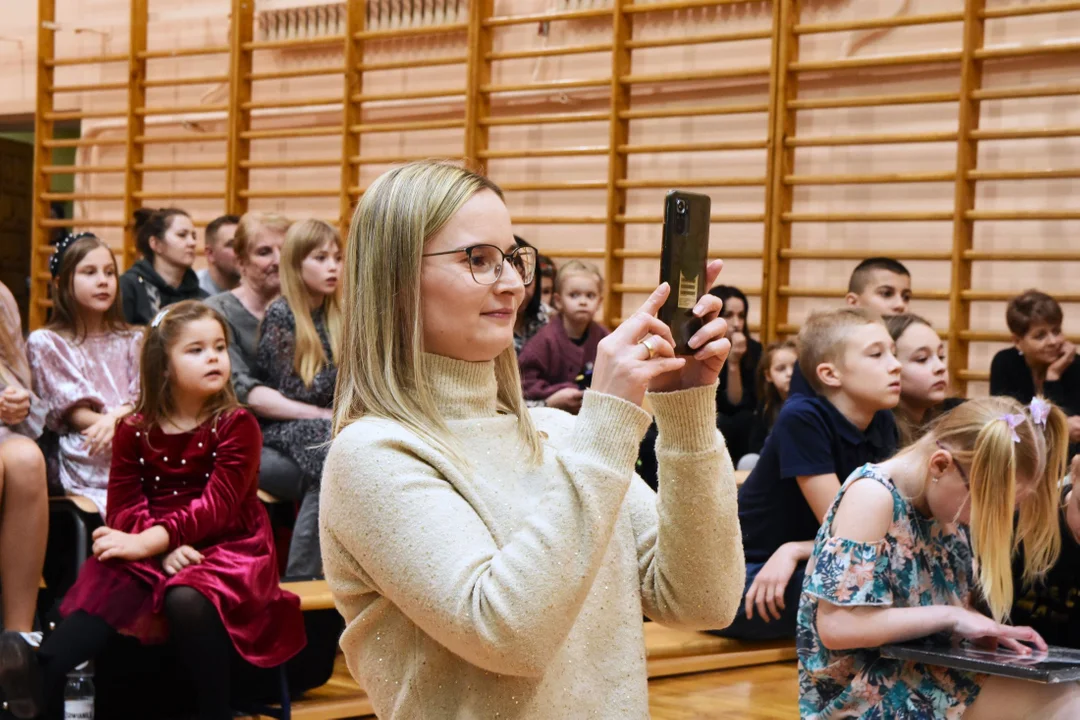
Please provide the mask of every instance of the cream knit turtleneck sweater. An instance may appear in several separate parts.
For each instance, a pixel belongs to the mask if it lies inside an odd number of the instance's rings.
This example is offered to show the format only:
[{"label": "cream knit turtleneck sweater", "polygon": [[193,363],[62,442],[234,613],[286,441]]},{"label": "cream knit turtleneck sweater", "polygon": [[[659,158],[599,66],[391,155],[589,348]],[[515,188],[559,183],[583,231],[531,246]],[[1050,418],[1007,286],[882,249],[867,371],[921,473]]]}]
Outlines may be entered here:
[{"label": "cream knit turtleneck sweater", "polygon": [[533,409],[535,425],[547,435],[543,465],[532,469],[519,457],[515,416],[497,413],[494,365],[424,355],[422,367],[450,427],[473,462],[472,474],[463,474],[448,459],[395,422],[369,417],[340,432],[329,452],[322,481],[321,536],[326,576],[347,626],[341,642],[349,668],[368,693],[379,718],[387,719],[600,718],[623,720],[649,717],[642,614],[666,624],[695,629],[724,628],[737,611],[745,581],[733,468],[722,437],[715,429],[715,386],[649,396],[660,432],[657,447],[661,490],[657,496],[633,473],[639,446],[650,421],[649,413],[619,398],[589,391],[577,417],[552,409]]}]

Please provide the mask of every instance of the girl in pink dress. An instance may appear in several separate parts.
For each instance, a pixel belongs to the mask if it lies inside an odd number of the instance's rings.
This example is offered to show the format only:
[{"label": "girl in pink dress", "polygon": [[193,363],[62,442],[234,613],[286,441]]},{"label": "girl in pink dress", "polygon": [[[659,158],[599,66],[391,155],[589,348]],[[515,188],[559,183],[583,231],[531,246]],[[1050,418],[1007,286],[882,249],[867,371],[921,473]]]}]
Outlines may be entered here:
[{"label": "girl in pink dress", "polygon": [[66,672],[98,654],[116,632],[131,635],[145,643],[171,642],[192,676],[200,719],[230,718],[230,668],[233,652],[255,667],[276,667],[295,655],[306,643],[298,597],[280,590],[276,556],[269,519],[256,494],[261,435],[256,419],[238,404],[231,386],[226,325],[218,313],[197,301],[185,301],[162,310],[151,324],[142,353],[142,390],[134,413],[117,424],[111,468],[106,525],[95,532],[93,552],[60,609],[65,620],[42,647],[39,655],[45,674],[47,717],[60,717]]},{"label": "girl in pink dress", "polygon": [[57,479],[67,493],[88,496],[104,516],[113,437],[117,420],[130,413],[138,393],[139,357],[143,333],[124,322],[118,288],[116,260],[109,246],[91,233],[63,238],[49,263],[55,283],[53,315],[49,325],[30,334],[28,349],[35,393],[46,403],[46,424],[58,437],[58,451],[49,461]]}]

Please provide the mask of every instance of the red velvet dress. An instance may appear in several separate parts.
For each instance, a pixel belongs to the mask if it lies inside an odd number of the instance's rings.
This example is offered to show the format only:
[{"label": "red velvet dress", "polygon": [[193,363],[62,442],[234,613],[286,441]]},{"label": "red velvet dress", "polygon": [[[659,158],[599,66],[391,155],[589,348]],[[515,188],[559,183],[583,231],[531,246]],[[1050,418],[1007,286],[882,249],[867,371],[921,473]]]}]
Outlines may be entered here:
[{"label": "red velvet dress", "polygon": [[240,409],[223,414],[215,423],[209,422],[188,433],[167,435],[156,427],[148,432],[139,427],[138,415],[121,422],[116,429],[108,491],[107,526],[129,533],[138,533],[157,525],[168,530],[170,551],[181,545],[194,546],[206,559],[170,577],[163,572],[161,556],[135,562],[89,559],[62,604],[61,613],[66,616],[80,610],[102,618],[111,626],[148,644],[167,640],[168,628],[163,605],[167,589],[183,585],[199,591],[216,607],[238,653],[258,667],[275,667],[295,655],[307,642],[298,597],[280,589],[278,567],[268,515],[257,497],[257,477],[262,443],[259,425],[250,412]]}]

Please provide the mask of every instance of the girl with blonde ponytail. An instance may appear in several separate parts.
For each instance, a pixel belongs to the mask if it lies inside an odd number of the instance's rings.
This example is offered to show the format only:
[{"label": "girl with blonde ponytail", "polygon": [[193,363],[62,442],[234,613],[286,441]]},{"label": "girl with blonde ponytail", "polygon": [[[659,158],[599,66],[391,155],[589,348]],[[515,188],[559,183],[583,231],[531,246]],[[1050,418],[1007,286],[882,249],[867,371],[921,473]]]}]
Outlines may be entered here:
[{"label": "girl with blonde ponytail", "polygon": [[[1009,398],[982,398],[968,402],[939,417],[921,439],[887,462],[861,467],[847,480],[827,514],[808,565],[799,614],[800,711],[803,718],[863,717],[963,717],[969,719],[1033,717],[1059,719],[1080,717],[1080,686],[1037,684],[884,658],[880,646],[941,633],[965,640],[992,642],[1024,655],[1047,645],[1033,628],[1006,625],[1014,595],[1012,560],[1019,546],[1024,547],[1023,581],[1041,579],[1057,559],[1062,544],[1057,522],[1059,483],[1064,474],[1068,437],[1066,420],[1061,410],[1039,398],[1026,407]],[[970,609],[975,596],[986,601],[992,618]]]}]

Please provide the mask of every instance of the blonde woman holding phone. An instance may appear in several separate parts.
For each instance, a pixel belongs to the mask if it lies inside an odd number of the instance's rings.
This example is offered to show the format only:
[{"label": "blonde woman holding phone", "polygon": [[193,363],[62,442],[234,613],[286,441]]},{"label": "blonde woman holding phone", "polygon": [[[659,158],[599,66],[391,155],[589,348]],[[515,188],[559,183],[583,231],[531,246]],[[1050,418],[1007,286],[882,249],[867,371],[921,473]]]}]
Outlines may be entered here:
[{"label": "blonde woman holding phone", "polygon": [[[600,345],[591,386],[576,417],[552,408],[525,408],[512,344],[516,312],[536,268],[535,250],[517,245],[500,189],[484,177],[449,163],[428,161],[399,166],[380,177],[365,193],[353,219],[344,270],[343,331],[331,448],[325,466],[320,524],[326,577],[348,626],[341,641],[351,672],[364,685],[380,718],[645,718],[648,700],[642,613],[662,623],[701,629],[727,626],[739,606],[744,574],[733,468],[722,437],[715,429],[715,383],[730,348],[718,299],[705,294],[694,311],[706,321],[691,343],[695,356],[675,358],[670,330],[655,317],[669,290],[665,284]],[[660,495],[655,495],[634,472],[638,447],[653,417],[641,407],[647,394],[659,428]],[[707,280],[714,282],[723,264],[710,264]]]}]

